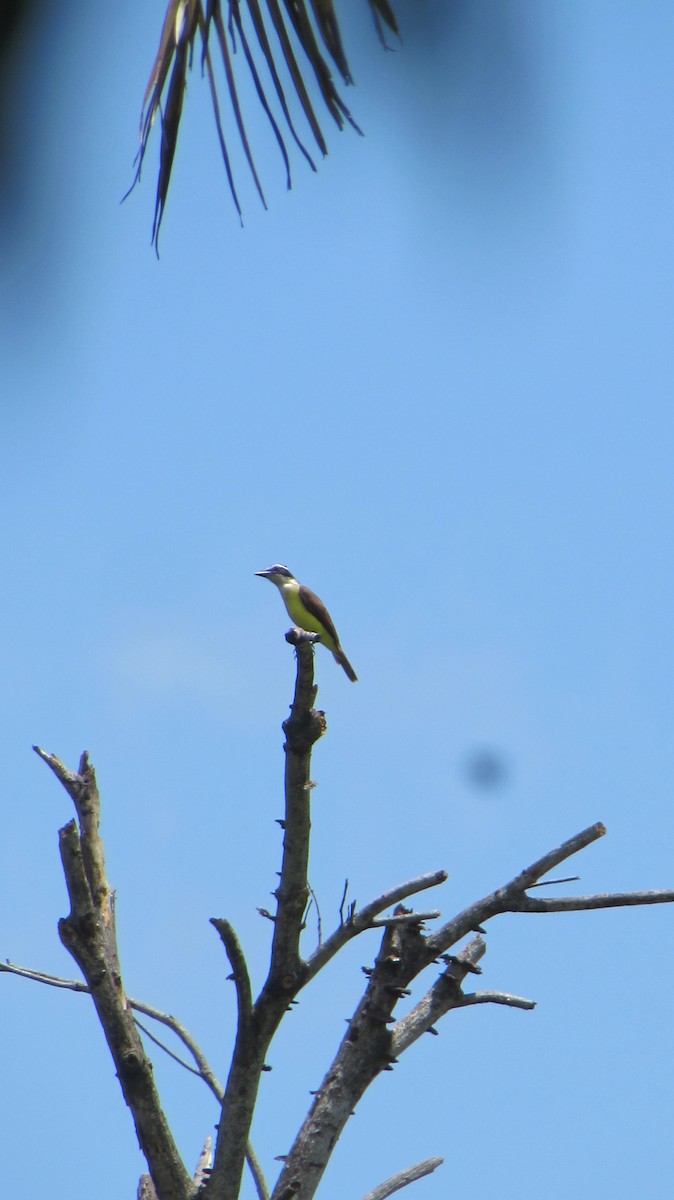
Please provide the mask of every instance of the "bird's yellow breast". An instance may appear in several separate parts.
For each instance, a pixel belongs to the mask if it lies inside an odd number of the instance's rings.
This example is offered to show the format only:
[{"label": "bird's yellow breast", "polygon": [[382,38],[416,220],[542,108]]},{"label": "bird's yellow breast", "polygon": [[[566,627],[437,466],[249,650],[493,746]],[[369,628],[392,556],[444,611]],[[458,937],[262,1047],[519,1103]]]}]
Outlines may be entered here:
[{"label": "bird's yellow breast", "polygon": [[291,580],[278,585],[289,616],[296,626],[309,632],[320,634],[322,643],[331,651],[335,649],[335,642],[324,626],[315,615],[310,612],[302,602],[299,593],[300,586],[296,580]]}]

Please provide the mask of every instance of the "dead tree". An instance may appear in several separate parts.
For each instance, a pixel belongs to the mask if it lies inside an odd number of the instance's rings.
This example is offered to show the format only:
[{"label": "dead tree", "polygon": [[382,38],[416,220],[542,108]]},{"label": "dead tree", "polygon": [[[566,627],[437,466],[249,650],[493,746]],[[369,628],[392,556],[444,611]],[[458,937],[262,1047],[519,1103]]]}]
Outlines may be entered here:
[{"label": "dead tree", "polygon": [[[285,807],[282,860],[274,914],[261,910],[271,926],[270,962],[264,986],[254,999],[245,954],[229,919],[211,918],[225,949],[237,998],[237,1032],[226,1086],[221,1085],[193,1037],[174,1018],[126,994],[120,970],[115,925],[114,896],[107,877],[100,827],[100,801],[93,767],[85,751],[74,774],[58,758],[34,747],[72,797],[77,816],[60,830],[60,850],[71,910],[59,923],[60,938],[84,975],[84,982],[62,979],[6,962],[0,970],[91,995],[149,1171],[139,1183],[138,1196],[150,1200],[238,1200],[246,1161],[261,1200],[308,1200],[315,1195],[343,1129],[369,1085],[450,1011],[470,1005],[494,1004],[532,1010],[534,1001],[495,990],[465,990],[481,972],[478,964],[486,949],[484,925],[501,913],[545,913],[673,902],[674,890],[559,897],[531,893],[551,870],[606,833],[598,822],[547,853],[507,883],[429,932],[427,924],[440,919],[440,912],[409,909],[403,902],[446,881],[443,869],[399,884],[360,908],[343,900],[337,927],[308,954],[301,952],[310,892],[308,880],[312,784],[310,770],[312,747],[326,731],[325,713],[314,709],[314,636],[293,629],[285,636],[297,649],[297,678],[290,716],[285,722]],[[273,1186],[268,1184],[248,1138],[271,1041],[296,997],[347,943],[369,929],[384,931],[374,965],[365,969],[366,983],[360,1000]],[[221,1104],[214,1146],[208,1138],[195,1175],[183,1163],[162,1106],[140,1031],[150,1035],[140,1017],[150,1018],[171,1028],[189,1053],[193,1067]],[[380,1200],[440,1166],[441,1158],[422,1161],[379,1185],[365,1200]],[[436,963],[436,980],[403,1016],[396,1011],[420,973]]]}]

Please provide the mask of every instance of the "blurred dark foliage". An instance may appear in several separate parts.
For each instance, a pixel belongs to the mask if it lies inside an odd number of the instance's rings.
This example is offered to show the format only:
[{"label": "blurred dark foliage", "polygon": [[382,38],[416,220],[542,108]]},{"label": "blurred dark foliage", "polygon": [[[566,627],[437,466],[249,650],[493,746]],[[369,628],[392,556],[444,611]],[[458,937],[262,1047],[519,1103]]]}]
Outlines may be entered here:
[{"label": "blurred dark foliage", "polygon": [[17,53],[25,36],[37,19],[41,9],[46,8],[45,0],[0,0],[0,207],[5,208],[12,198],[21,148],[17,131],[18,119],[21,113],[21,99],[14,94],[12,83],[15,78]]},{"label": "blurred dark foliage", "polygon": [[31,16],[40,5],[41,0],[0,0],[0,68],[1,70],[7,56],[11,54],[15,39],[27,17]]}]

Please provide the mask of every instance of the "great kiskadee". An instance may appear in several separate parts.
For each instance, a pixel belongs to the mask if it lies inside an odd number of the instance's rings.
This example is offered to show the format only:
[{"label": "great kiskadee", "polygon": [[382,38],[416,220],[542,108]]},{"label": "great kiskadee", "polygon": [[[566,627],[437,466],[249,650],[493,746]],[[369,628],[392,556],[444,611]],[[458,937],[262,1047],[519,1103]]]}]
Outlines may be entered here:
[{"label": "great kiskadee", "polygon": [[336,662],[342,666],[349,679],[353,682],[357,682],[357,677],[341,647],[339,638],[333,622],[324,604],[315,593],[297,581],[285,565],[275,564],[255,575],[266,578],[276,585],[280,592],[289,616],[296,626],[308,632],[319,634],[321,642],[331,651]]}]

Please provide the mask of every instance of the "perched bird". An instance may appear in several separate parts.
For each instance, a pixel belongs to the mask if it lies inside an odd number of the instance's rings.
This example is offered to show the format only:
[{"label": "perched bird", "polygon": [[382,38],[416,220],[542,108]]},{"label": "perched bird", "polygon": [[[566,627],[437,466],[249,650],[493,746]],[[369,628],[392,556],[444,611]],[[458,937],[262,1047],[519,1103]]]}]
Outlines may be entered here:
[{"label": "perched bird", "polygon": [[267,579],[278,587],[290,618],[298,627],[306,631],[319,634],[322,642],[332,653],[336,662],[342,666],[349,679],[353,682],[357,682],[357,677],[342,648],[333,622],[324,604],[315,593],[297,581],[285,565],[275,564],[255,574]]}]

